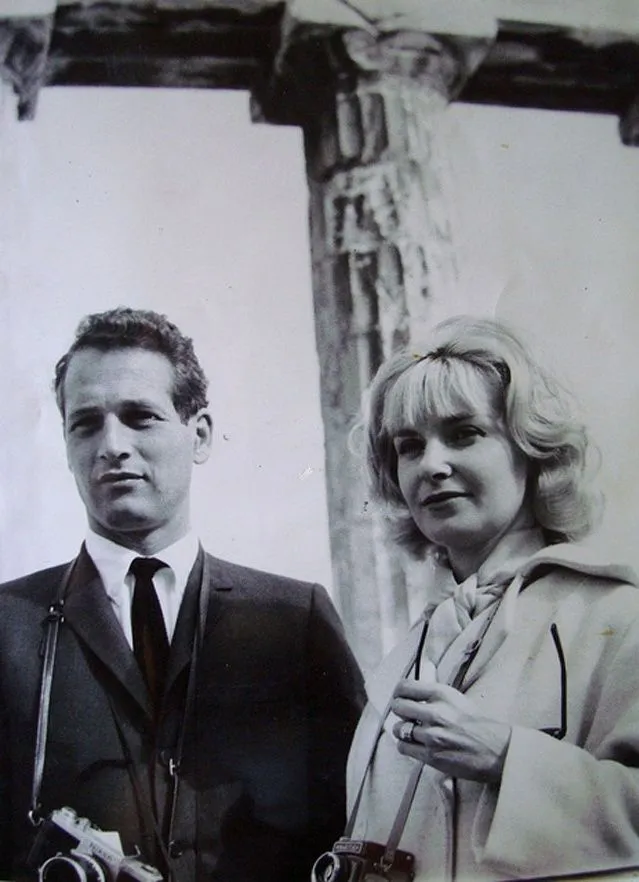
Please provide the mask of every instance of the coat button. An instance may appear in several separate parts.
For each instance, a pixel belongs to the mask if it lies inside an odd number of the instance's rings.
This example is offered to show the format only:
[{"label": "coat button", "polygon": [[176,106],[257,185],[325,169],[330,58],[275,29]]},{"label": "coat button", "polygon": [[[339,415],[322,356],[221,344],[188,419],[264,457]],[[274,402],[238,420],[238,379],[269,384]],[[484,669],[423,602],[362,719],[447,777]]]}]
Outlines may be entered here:
[{"label": "coat button", "polygon": [[159,758],[162,765],[168,768],[170,762],[172,758],[172,751],[168,748],[164,748],[159,751]]},{"label": "coat button", "polygon": [[171,840],[168,844],[168,851],[169,857],[174,858],[178,858],[182,856],[188,844],[180,840]]}]

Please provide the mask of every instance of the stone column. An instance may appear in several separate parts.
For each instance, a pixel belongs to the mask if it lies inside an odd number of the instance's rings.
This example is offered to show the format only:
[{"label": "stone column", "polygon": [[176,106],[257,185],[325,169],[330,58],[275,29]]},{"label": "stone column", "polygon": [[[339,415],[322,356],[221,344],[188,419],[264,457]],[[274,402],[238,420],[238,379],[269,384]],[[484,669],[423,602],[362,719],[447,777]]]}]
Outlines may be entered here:
[{"label": "stone column", "polygon": [[259,119],[303,126],[309,191],[314,301],[326,451],[326,467],[335,597],[353,645],[364,668],[370,669],[396,640],[420,605],[418,577],[385,540],[382,524],[367,497],[362,460],[350,450],[349,437],[359,411],[362,394],[380,363],[397,348],[417,343],[423,332],[452,312],[457,272],[454,238],[446,194],[446,154],[438,132],[444,110],[490,47],[490,38],[436,34],[414,28],[385,30],[358,12],[357,28],[305,24],[291,18],[268,91],[254,96]]}]

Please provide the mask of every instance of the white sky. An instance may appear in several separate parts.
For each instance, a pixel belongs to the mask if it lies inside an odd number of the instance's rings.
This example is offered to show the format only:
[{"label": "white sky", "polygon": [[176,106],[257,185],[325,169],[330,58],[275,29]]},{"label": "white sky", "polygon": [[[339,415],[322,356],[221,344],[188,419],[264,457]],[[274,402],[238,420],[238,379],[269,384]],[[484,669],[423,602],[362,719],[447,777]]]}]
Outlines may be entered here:
[{"label": "white sky", "polygon": [[69,344],[76,324],[85,313],[123,304],[164,310],[193,340],[211,382],[211,402],[217,438],[211,462],[196,472],[194,520],[214,553],[291,573],[329,580],[321,427],[310,284],[302,139],[298,130],[251,125],[246,94],[123,90],[44,90],[35,123],[8,125],[10,138],[0,188],[15,188],[2,202],[11,206],[2,223],[5,273],[0,280],[4,334],[10,334],[3,393],[15,431],[4,437],[1,463],[4,504],[1,565],[4,576],[72,555],[84,528],[84,516],[65,466],[58,419],[49,390],[52,365]]}]

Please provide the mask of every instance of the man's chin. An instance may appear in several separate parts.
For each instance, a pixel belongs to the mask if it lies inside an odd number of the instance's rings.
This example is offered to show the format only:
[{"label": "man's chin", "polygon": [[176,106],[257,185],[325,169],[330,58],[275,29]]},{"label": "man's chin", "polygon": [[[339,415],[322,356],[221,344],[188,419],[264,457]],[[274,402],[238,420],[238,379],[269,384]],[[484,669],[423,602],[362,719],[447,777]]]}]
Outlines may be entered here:
[{"label": "man's chin", "polygon": [[156,529],[158,525],[142,513],[129,510],[109,511],[109,516],[90,519],[90,525],[92,529],[107,538],[130,534],[145,535]]}]

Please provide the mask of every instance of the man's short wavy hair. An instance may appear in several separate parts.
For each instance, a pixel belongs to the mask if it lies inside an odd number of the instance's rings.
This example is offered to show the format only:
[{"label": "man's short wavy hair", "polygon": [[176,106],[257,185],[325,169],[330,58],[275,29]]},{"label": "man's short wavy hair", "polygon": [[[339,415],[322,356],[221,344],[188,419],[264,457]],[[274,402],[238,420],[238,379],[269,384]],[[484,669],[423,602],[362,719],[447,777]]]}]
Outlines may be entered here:
[{"label": "man's short wavy hair", "polygon": [[71,359],[76,352],[86,349],[96,349],[103,352],[129,348],[139,348],[162,354],[170,361],[174,371],[173,405],[184,424],[201,409],[208,406],[207,393],[208,382],[194,351],[192,340],[181,333],[178,328],[163,315],[153,311],[119,307],[108,311],[88,315],[78,325],[74,342],[69,349],[58,361],[55,368],[54,389],[59,410],[64,418],[65,412],[64,384]]},{"label": "man's short wavy hair", "polygon": [[514,446],[524,455],[529,468],[528,494],[536,522],[544,530],[549,544],[581,538],[594,526],[598,505],[590,483],[589,439],[584,424],[575,416],[573,402],[565,388],[536,362],[515,334],[502,324],[494,320],[460,316],[441,323],[434,331],[430,345],[419,353],[404,351],[390,357],[379,369],[365,397],[363,426],[366,438],[366,457],[373,497],[384,504],[392,537],[415,557],[421,557],[433,547],[414,522],[398,485],[398,462],[392,436],[402,427],[416,425],[434,414],[442,416],[477,407],[482,390],[486,391]]}]

